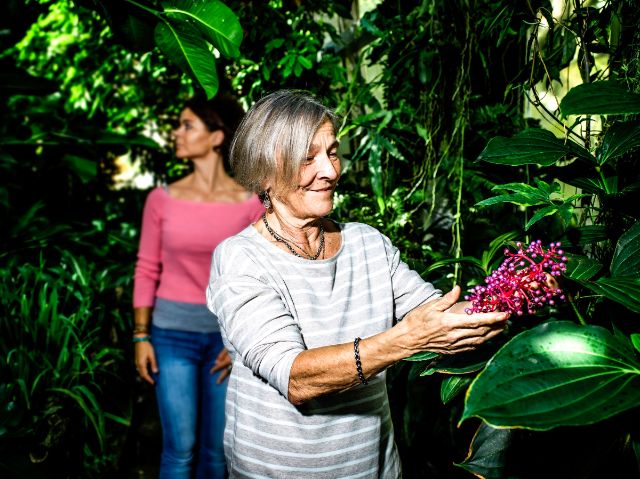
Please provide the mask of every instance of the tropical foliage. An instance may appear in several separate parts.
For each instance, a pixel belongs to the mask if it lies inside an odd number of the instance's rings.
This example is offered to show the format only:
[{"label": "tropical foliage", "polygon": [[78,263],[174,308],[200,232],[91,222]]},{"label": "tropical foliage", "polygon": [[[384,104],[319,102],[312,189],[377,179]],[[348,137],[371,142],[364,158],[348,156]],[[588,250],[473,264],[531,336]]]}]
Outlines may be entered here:
[{"label": "tropical foliage", "polygon": [[126,474],[136,440],[144,386],[134,381],[129,338],[131,277],[144,191],[121,181],[123,164],[131,164],[157,181],[182,174],[185,166],[173,159],[167,146],[169,128],[184,98],[198,88],[210,95],[229,89],[249,104],[266,92],[283,87],[311,89],[342,114],[341,143],[344,166],[334,217],[369,223],[383,230],[401,249],[406,261],[443,290],[459,283],[469,291],[501,264],[501,252],[519,242],[560,242],[569,262],[561,284],[568,300],[512,319],[507,332],[478,352],[450,357],[424,354],[391,369],[389,387],[396,434],[406,477],[575,477],[640,477],[640,264],[638,147],[640,143],[640,13],[632,0],[610,0],[605,2],[407,1],[353,2],[342,0],[312,2],[31,0],[25,3],[11,0],[5,7],[0,101],[6,113],[0,123],[0,213],[4,227],[0,240],[0,472],[28,477],[103,477]]}]

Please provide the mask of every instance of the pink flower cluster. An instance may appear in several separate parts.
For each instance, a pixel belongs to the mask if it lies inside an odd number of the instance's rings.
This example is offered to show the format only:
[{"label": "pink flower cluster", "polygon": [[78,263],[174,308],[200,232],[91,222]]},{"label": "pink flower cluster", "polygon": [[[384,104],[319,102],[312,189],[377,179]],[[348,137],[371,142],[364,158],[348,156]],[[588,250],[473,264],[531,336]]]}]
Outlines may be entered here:
[{"label": "pink flower cluster", "polygon": [[567,259],[563,254],[560,242],[550,244],[547,250],[542,247],[540,240],[535,240],[525,250],[522,243],[517,243],[518,250],[515,254],[505,248],[504,253],[507,257],[499,268],[493,271],[485,280],[486,285],[476,285],[464,299],[472,302],[472,307],[464,310],[469,314],[495,311],[508,312],[520,316],[526,313],[531,314],[546,304],[553,305],[556,298],[562,300],[566,299],[561,289],[557,287],[556,278],[566,271],[566,263]]}]

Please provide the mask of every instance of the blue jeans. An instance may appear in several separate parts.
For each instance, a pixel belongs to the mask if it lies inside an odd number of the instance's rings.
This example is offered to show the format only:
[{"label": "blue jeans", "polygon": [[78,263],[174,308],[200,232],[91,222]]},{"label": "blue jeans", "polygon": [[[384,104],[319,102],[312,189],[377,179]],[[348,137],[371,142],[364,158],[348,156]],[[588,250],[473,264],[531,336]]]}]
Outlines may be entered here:
[{"label": "blue jeans", "polygon": [[159,412],[163,435],[163,445],[160,470],[160,479],[191,479],[194,473],[197,479],[224,479],[226,472],[223,444],[224,420],[224,408],[227,380],[220,384],[215,384],[219,373],[211,374],[210,370],[223,346],[220,333],[199,333],[152,327],[152,341],[158,364],[158,373],[154,375]]}]

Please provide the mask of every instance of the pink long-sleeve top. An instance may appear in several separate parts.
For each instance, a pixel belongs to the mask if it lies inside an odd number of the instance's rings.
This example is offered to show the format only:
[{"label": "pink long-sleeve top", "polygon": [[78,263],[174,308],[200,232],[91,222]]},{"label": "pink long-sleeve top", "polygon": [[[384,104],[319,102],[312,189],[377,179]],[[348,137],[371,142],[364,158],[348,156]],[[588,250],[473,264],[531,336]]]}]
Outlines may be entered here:
[{"label": "pink long-sleeve top", "polygon": [[205,292],[209,279],[212,252],[221,241],[239,232],[249,224],[257,220],[265,210],[255,194],[243,202],[235,203],[213,202],[198,202],[173,198],[161,186],[152,190],[147,197],[144,208],[140,241],[134,277],[133,307],[154,307],[156,297],[172,301],[200,304],[206,304]]}]

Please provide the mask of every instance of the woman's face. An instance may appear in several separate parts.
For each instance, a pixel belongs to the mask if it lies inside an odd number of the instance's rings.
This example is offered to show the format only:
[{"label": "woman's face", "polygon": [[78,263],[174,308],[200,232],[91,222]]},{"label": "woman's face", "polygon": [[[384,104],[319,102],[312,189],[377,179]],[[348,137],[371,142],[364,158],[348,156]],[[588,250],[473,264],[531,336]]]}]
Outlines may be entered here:
[{"label": "woman's face", "polygon": [[296,187],[286,192],[275,191],[275,197],[274,208],[280,210],[278,203],[282,203],[288,213],[297,219],[306,220],[315,219],[329,214],[333,207],[333,197],[335,188],[340,175],[341,167],[340,160],[337,154],[338,142],[335,137],[333,125],[327,121],[319,128],[314,136],[306,158],[301,164]]},{"label": "woman's face", "polygon": [[214,147],[219,146],[221,142],[220,138],[223,134],[221,130],[213,131],[209,131],[203,121],[189,108],[185,108],[180,115],[178,127],[173,132],[173,136],[175,140],[176,157],[186,159],[194,159],[206,157],[213,151]]}]

